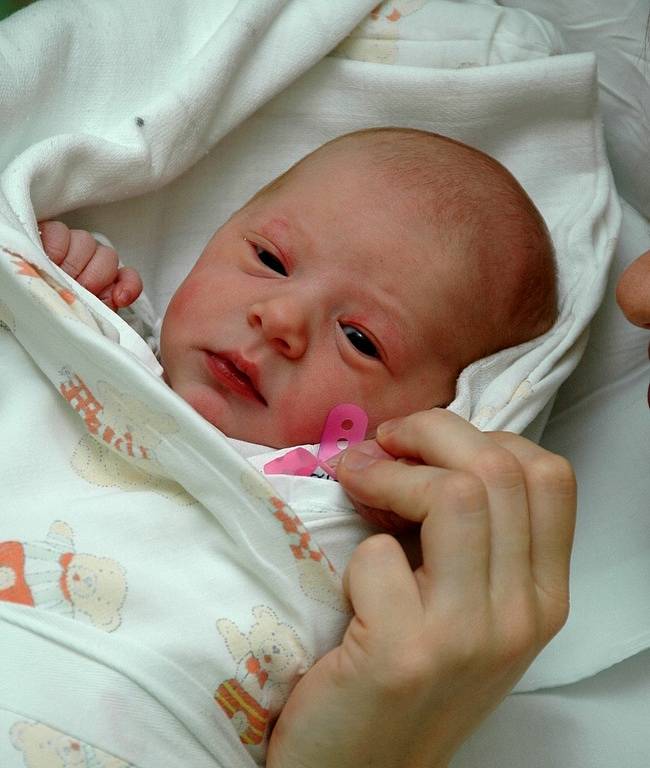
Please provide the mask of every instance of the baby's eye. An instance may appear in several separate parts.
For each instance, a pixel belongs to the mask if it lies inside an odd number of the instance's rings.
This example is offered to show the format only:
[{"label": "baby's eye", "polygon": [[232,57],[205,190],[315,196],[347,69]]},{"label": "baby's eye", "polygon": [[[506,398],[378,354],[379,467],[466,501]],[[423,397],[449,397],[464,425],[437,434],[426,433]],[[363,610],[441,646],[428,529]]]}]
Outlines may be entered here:
[{"label": "baby's eye", "polygon": [[379,359],[380,355],[374,343],[362,332],[354,326],[342,324],[341,327],[344,333],[352,345],[360,352],[366,356]]},{"label": "baby's eye", "polygon": [[268,251],[258,246],[254,246],[259,259],[263,264],[272,270],[284,276],[288,276],[285,268],[281,261],[278,258]]}]

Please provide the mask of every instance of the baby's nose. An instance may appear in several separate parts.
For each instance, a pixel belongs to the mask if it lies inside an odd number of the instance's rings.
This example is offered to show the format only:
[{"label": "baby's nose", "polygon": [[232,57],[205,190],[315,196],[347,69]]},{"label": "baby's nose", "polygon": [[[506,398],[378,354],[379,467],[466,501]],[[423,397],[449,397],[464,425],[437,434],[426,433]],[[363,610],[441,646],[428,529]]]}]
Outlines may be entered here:
[{"label": "baby's nose", "polygon": [[309,316],[305,303],[298,298],[286,296],[254,303],[249,309],[247,318],[250,326],[260,328],[265,339],[281,354],[290,359],[299,359],[305,352],[308,345],[309,326],[308,322]]},{"label": "baby's nose", "polygon": [[619,279],[616,291],[616,296],[618,304],[629,321],[641,327],[650,328],[650,251],[647,251],[629,266],[623,273]]}]

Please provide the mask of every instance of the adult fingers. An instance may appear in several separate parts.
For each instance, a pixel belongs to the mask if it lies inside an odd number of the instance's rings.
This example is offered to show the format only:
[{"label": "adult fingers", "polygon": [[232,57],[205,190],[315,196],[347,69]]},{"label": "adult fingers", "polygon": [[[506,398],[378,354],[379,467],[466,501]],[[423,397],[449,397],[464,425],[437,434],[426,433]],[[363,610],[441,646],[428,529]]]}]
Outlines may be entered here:
[{"label": "adult fingers", "polygon": [[[568,611],[570,563],[571,552],[575,528],[577,500],[577,490],[575,474],[571,465],[567,460],[515,434],[506,432],[488,433],[492,439],[510,451],[519,461],[525,474],[529,503],[531,535],[531,567],[533,579],[543,594]],[[557,621],[559,626],[549,628],[552,635],[559,630],[566,618],[558,607]]]},{"label": "adult fingers", "polygon": [[[343,590],[353,606],[355,617],[349,630],[359,635],[369,628],[375,633],[375,642],[380,642],[390,649],[394,643],[417,633],[421,624],[422,602],[418,586],[405,554],[397,540],[386,534],[378,534],[363,541],[353,552],[343,576]],[[366,642],[367,638],[358,637],[360,642]]]},{"label": "adult fingers", "polygon": [[456,472],[398,461],[376,461],[355,470],[354,451],[350,451],[338,466],[338,478],[349,495],[361,497],[365,503],[382,508],[387,508],[408,519],[423,521],[421,536],[423,565],[417,576],[423,600],[429,605],[436,599],[474,607],[484,600],[489,586],[490,540],[490,518],[486,491],[480,480],[469,473]]},{"label": "adult fingers", "polygon": [[[355,497],[347,488],[348,492],[355,509],[360,516],[372,524],[394,535],[398,535],[417,528],[417,522],[403,519],[391,511],[368,505]],[[391,461],[396,460],[378,445],[375,440],[366,440],[354,446],[353,450],[376,458]],[[345,451],[328,460],[327,464],[331,471],[335,471],[346,452]]]},{"label": "adult fingers", "polygon": [[634,261],[628,265],[618,280],[616,287],[616,300],[621,310],[630,322],[645,329],[650,329],[650,249],[642,254]]},{"label": "adult fingers", "polygon": [[530,557],[530,527],[526,480],[523,470],[517,458],[506,448],[451,411],[440,409],[433,409],[380,425],[377,431],[377,442],[394,456],[409,456],[428,464],[466,473],[482,483],[487,493],[491,535],[490,580],[493,590],[497,595],[506,594],[512,587],[513,580],[523,587],[531,582]]},{"label": "adult fingers", "polygon": [[124,307],[128,306],[136,300],[142,291],[143,287],[142,279],[139,274],[135,269],[127,267],[121,267],[117,274],[117,279],[112,290],[112,301],[116,307]]},{"label": "adult fingers", "polygon": [[63,222],[57,221],[44,221],[39,223],[39,232],[44,249],[47,255],[57,266],[61,265],[67,254],[70,242],[70,230]]},{"label": "adult fingers", "polygon": [[[418,523],[423,522],[429,512],[432,498],[435,494],[434,483],[436,475],[441,477],[445,474],[444,470],[410,462],[406,463],[401,460],[383,459],[371,448],[357,446],[347,450],[337,465],[337,479],[353,500],[370,507],[394,512],[406,519]],[[409,468],[411,472],[404,474],[403,468]]]},{"label": "adult fingers", "polygon": [[97,243],[93,240],[96,248],[90,260],[82,271],[78,275],[77,280],[82,286],[95,295],[99,295],[102,290],[114,282],[118,273],[118,266],[119,260],[116,252],[111,248]]}]

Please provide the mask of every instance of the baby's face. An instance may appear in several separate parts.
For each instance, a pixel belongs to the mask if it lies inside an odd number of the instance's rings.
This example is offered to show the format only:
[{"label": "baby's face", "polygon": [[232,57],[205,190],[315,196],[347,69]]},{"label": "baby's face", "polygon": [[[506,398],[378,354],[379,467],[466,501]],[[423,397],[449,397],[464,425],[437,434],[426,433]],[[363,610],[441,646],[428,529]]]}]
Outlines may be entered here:
[{"label": "baby's face", "polygon": [[192,270],[170,301],[161,330],[161,359],[167,383],[207,420],[231,437],[276,447],[318,442],[329,409],[342,402],[356,403],[368,413],[370,430],[386,419],[452,401],[460,362],[456,343],[452,343],[450,331],[457,319],[451,305],[448,271],[441,256],[441,244],[409,214],[407,201],[391,200],[391,189],[378,188],[365,164],[347,151],[341,159],[312,160],[296,168],[279,187],[260,196],[239,211],[214,234]]}]

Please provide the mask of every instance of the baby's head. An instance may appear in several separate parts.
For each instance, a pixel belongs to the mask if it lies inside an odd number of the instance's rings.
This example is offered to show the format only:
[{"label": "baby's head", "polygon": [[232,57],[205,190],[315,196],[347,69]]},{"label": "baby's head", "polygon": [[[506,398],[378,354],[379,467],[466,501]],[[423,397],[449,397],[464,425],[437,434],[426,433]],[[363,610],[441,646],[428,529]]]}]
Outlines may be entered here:
[{"label": "baby's head", "polygon": [[423,131],[389,128],[360,131],[340,137],[311,153],[260,191],[218,230],[169,304],[161,331],[161,359],[167,383],[205,418],[229,436],[275,447],[318,442],[329,409],[342,402],[353,402],[367,410],[370,430],[386,419],[452,402],[458,375],[472,361],[543,334],[552,326],[557,314],[555,263],[552,244],[542,217],[512,175],[494,159],[459,142]]}]

